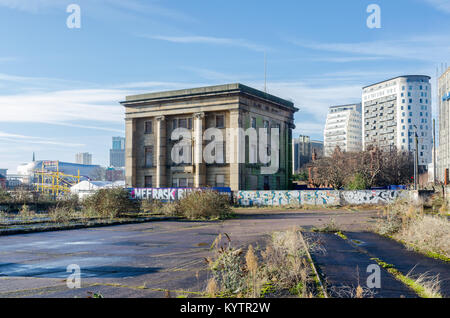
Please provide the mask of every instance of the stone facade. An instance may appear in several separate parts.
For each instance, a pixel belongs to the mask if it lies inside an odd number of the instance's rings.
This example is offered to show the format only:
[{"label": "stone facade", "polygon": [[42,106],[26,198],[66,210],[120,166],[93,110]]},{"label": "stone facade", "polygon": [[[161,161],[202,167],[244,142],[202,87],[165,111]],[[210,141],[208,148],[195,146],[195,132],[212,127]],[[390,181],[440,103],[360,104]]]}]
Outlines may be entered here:
[{"label": "stone facade", "polygon": [[[175,187],[229,187],[233,190],[276,190],[287,189],[290,183],[292,164],[292,130],[294,126],[294,114],[297,110],[291,102],[240,84],[223,85],[129,96],[121,104],[125,106],[126,136],[126,185],[130,187],[147,187],[152,188]],[[255,151],[244,136],[230,133],[230,130],[240,128],[246,130],[251,127],[258,128],[280,128],[279,167],[276,173],[264,175],[261,169],[264,165],[260,163],[250,163],[247,159],[250,155],[250,151]],[[221,132],[223,137],[223,162],[206,163],[203,157],[204,150],[210,142],[220,142],[220,140],[205,140],[205,131],[209,128],[215,128]],[[188,145],[188,152],[184,147],[181,155],[193,158],[190,162],[177,163],[172,154],[177,153],[179,140],[173,136],[177,128],[187,129],[191,134],[191,138],[183,139]],[[236,159],[245,155],[245,163]]]}]

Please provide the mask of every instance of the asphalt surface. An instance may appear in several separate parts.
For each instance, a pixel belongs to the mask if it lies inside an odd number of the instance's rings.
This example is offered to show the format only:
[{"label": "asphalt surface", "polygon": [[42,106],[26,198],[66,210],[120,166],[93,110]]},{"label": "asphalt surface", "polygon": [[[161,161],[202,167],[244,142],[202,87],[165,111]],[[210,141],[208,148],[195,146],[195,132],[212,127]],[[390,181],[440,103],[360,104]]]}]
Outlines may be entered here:
[{"label": "asphalt surface", "polygon": [[[88,297],[90,293],[98,293],[105,297],[197,297],[204,291],[209,274],[203,258],[211,256],[210,246],[219,233],[227,233],[231,238],[233,247],[246,247],[250,244],[263,247],[264,243],[272,232],[300,226],[307,230],[314,226],[321,227],[333,221],[342,230],[357,233],[363,232],[372,221],[376,211],[364,211],[358,212],[329,210],[292,212],[261,209],[256,211],[245,210],[238,218],[220,222],[204,222],[164,221],[86,229],[5,236],[0,236],[0,297]],[[341,269],[328,267],[340,278],[354,276],[356,265],[363,269],[369,264],[367,258],[348,258],[346,252],[331,241],[323,245],[340,263]],[[81,270],[81,288],[69,289],[66,282],[71,272],[67,272],[67,266],[77,264]],[[389,285],[391,290],[381,297],[415,297],[396,285]],[[383,276],[385,280],[391,282],[391,278]],[[340,274],[335,271],[343,270]]]}]

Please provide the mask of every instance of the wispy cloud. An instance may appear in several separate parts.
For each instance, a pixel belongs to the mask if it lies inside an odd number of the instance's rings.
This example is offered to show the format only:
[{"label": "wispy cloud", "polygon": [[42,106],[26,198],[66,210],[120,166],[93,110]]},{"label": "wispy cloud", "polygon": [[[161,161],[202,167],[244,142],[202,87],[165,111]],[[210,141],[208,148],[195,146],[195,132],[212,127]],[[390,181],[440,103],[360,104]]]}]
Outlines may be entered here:
[{"label": "wispy cloud", "polygon": [[80,147],[85,146],[84,144],[74,143],[69,143],[66,141],[60,141],[53,139],[44,138],[33,136],[29,136],[17,134],[13,134],[0,131],[0,140],[12,142],[16,142],[32,144],[36,144],[51,145],[67,147]]},{"label": "wispy cloud", "polygon": [[270,50],[269,48],[258,44],[253,43],[243,39],[230,38],[226,38],[206,36],[175,36],[153,35],[138,35],[141,37],[157,40],[165,41],[174,43],[187,44],[206,44],[227,46],[231,46],[240,47],[252,50],[261,52]]},{"label": "wispy cloud", "polygon": [[95,0],[97,1],[89,0],[11,0],[0,0],[0,5],[8,8],[33,13],[42,13],[52,9],[65,10],[68,5],[74,3],[79,4],[85,14],[96,14],[101,13],[106,14],[105,10],[108,10],[108,14],[112,13],[117,14],[123,14],[124,10],[140,15],[144,14],[148,16],[158,16],[169,19],[179,21],[192,22],[196,21],[194,18],[180,11],[162,6],[157,3],[160,1],[138,0]]},{"label": "wispy cloud", "polygon": [[15,57],[0,57],[0,63],[13,62],[17,61],[19,59]]},{"label": "wispy cloud", "polygon": [[447,13],[450,13],[450,1],[448,0],[423,0],[427,3],[433,6],[437,9],[441,11],[443,11]]},{"label": "wispy cloud", "polygon": [[434,63],[448,59],[450,55],[450,43],[444,40],[449,37],[446,35],[425,35],[421,36],[417,36],[396,40],[385,40],[350,43],[327,43],[304,41],[296,39],[288,39],[290,43],[306,48],[319,51],[337,52],[351,54],[374,57],[381,57],[395,59],[399,59],[420,60]]}]

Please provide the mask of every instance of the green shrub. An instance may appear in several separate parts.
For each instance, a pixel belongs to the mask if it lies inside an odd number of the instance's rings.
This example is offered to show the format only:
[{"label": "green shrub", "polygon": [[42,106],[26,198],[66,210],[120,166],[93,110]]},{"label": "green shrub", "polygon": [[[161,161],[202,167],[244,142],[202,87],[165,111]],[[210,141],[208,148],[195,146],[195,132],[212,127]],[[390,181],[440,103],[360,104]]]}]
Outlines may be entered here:
[{"label": "green shrub", "polygon": [[10,194],[5,190],[1,188],[0,189],[0,204],[3,204],[10,203],[12,199]]},{"label": "green shrub", "polygon": [[348,184],[346,188],[349,190],[364,190],[368,188],[369,186],[369,182],[365,179],[363,175],[359,173],[356,173]]},{"label": "green shrub", "polygon": [[139,210],[139,203],[131,199],[127,190],[119,188],[113,189],[101,189],[95,192],[95,193],[84,199],[82,203],[84,211],[88,211],[91,215],[96,214],[100,217],[107,217],[112,218],[120,216],[122,213],[131,212],[135,212]]},{"label": "green shrub", "polygon": [[58,200],[57,199],[56,206],[58,208],[66,208],[75,211],[79,209],[80,208],[80,204],[78,196],[75,194],[69,194]]},{"label": "green shrub", "polygon": [[143,200],[141,203],[141,211],[146,212],[144,213],[161,214],[168,216],[177,216],[181,214],[179,209],[179,205],[178,202],[162,202],[157,200],[153,200],[149,199],[151,200]]},{"label": "green shrub", "polygon": [[141,211],[145,213],[159,214],[161,213],[161,209],[163,205],[163,204],[161,201],[149,199],[150,200],[142,200],[140,203]]},{"label": "green shrub", "polygon": [[178,206],[180,213],[184,216],[190,219],[223,219],[231,216],[232,211],[228,196],[219,193],[215,191],[207,190],[202,191],[193,191],[179,201]]},{"label": "green shrub", "polygon": [[48,214],[51,219],[55,222],[67,222],[74,218],[76,213],[75,210],[70,208],[71,207],[63,206],[58,206],[50,209]]},{"label": "green shrub", "polygon": [[35,212],[31,210],[30,209],[28,205],[24,204],[19,212],[19,217],[23,219],[30,219],[34,217],[35,216]]},{"label": "green shrub", "polygon": [[233,248],[231,245],[231,241],[226,233],[227,243],[221,244],[223,236],[220,233],[212,245],[214,252],[214,256],[211,258],[207,258],[206,260],[213,275],[214,280],[219,286],[221,291],[228,295],[233,294],[237,294],[243,291],[245,287],[245,275],[241,258],[242,250]]}]

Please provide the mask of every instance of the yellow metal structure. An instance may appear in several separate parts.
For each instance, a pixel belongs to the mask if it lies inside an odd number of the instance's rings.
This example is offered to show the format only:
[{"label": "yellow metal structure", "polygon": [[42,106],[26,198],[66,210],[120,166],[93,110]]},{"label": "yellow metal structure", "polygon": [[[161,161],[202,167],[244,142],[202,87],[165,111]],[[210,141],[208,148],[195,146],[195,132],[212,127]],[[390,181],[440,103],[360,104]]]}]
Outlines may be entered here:
[{"label": "yellow metal structure", "polygon": [[59,171],[59,161],[43,161],[40,169],[34,171],[35,178],[38,178],[35,182],[36,190],[40,192],[58,196],[58,195],[62,194],[62,195],[70,192],[70,187],[80,182],[80,174],[78,169],[78,176],[66,174]]}]

